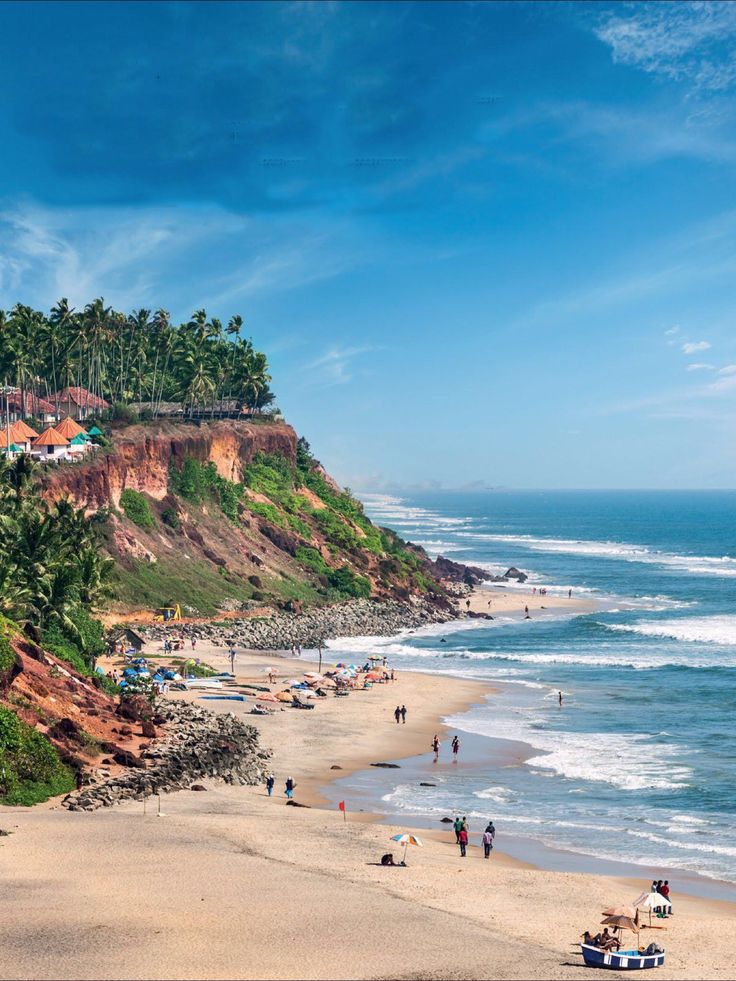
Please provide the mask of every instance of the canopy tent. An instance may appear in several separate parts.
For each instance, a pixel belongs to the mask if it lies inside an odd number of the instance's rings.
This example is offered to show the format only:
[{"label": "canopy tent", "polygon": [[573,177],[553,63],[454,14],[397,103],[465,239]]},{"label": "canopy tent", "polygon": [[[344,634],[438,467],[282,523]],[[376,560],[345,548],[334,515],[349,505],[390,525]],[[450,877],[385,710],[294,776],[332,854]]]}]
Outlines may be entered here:
[{"label": "canopy tent", "polygon": [[103,435],[102,431],[96,426],[93,426],[87,431],[89,436],[94,437],[98,437]]}]

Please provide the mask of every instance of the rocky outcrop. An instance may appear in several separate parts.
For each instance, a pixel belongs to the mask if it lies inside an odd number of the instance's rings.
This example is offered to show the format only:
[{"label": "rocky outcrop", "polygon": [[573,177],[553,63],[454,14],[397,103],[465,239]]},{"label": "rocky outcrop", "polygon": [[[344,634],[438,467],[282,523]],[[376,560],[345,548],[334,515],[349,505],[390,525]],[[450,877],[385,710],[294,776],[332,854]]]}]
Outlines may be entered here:
[{"label": "rocky outcrop", "polygon": [[[271,650],[288,650],[295,645],[314,650],[328,639],[351,636],[390,636],[405,628],[415,628],[456,619],[458,615],[424,603],[406,603],[391,601],[354,600],[349,602],[316,608],[300,613],[279,613],[264,619],[227,620],[227,626],[207,623],[187,625],[186,632],[189,636],[211,640],[218,645],[227,646],[232,644],[250,649]],[[161,627],[137,628],[150,639],[159,639],[164,635]]]},{"label": "rocky outcrop", "polygon": [[121,492],[128,487],[160,501],[167,495],[169,470],[172,461],[179,466],[187,456],[203,462],[213,462],[221,476],[233,481],[241,481],[243,469],[257,452],[278,453],[295,462],[297,435],[286,423],[259,424],[234,421],[220,421],[200,425],[196,424],[161,422],[154,426],[140,425],[129,427],[114,435],[112,449],[98,451],[88,462],[51,470],[45,478],[44,492],[47,497],[54,500],[66,497],[91,510],[112,504],[117,507]]},{"label": "rocky outcrop", "polygon": [[259,747],[257,729],[241,722],[232,714],[215,714],[203,708],[184,702],[165,701],[157,705],[157,710],[166,720],[167,738],[141,752],[140,765],[112,777],[103,769],[89,775],[90,785],[64,798],[62,805],[72,811],[88,811],[153,794],[190,788],[193,781],[208,778],[219,778],[230,784],[253,785],[262,782],[269,753]]}]

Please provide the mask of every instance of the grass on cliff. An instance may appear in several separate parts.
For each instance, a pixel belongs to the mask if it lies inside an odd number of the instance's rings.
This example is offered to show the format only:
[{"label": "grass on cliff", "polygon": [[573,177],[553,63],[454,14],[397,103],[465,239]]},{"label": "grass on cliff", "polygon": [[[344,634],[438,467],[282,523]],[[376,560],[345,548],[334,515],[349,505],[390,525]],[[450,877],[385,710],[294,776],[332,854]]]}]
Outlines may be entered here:
[{"label": "grass on cliff", "polygon": [[218,571],[216,567],[203,560],[185,558],[180,552],[177,556],[163,555],[154,563],[143,561],[129,561],[117,563],[112,574],[112,583],[115,599],[127,608],[146,607],[156,609],[174,602],[194,608],[206,616],[217,613],[225,599],[235,599],[243,602],[252,599],[253,590],[249,583],[243,579],[232,580]]},{"label": "grass on cliff", "polygon": [[58,795],[68,793],[76,787],[73,772],[61,762],[55,749],[47,738],[22,721],[11,710],[0,707],[0,804],[30,806]]}]

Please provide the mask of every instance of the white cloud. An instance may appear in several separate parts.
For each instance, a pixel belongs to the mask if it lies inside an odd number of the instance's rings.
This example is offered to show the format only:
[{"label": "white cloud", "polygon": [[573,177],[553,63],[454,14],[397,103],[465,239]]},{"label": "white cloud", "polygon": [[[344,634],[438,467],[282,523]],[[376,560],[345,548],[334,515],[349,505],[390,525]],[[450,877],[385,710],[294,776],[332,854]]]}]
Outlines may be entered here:
[{"label": "white cloud", "polygon": [[681,331],[679,326],[673,326],[673,327],[665,331],[665,336],[672,336],[677,334]]},{"label": "white cloud", "polygon": [[692,372],[690,371],[711,370],[715,370],[715,366],[705,363],[692,363],[687,365],[687,371]]},{"label": "white cloud", "polygon": [[682,345],[682,351],[686,354],[692,354],[700,351],[704,351],[710,349],[712,345],[707,341],[699,341],[697,342],[687,342]]},{"label": "white cloud", "polygon": [[722,376],[729,376],[736,375],[736,364],[731,364],[725,366],[718,370],[718,374]]},{"label": "white cloud", "polygon": [[323,355],[307,365],[306,370],[317,373],[318,379],[321,384],[335,385],[348,383],[352,378],[354,373],[353,361],[362,355],[375,350],[372,346],[354,347],[341,347],[334,346]]},{"label": "white cloud", "polygon": [[673,2],[631,4],[628,8],[620,6],[605,14],[595,30],[597,37],[611,48],[613,60],[668,79],[687,82],[696,90],[725,91],[736,81],[736,6],[731,3],[680,2]]}]

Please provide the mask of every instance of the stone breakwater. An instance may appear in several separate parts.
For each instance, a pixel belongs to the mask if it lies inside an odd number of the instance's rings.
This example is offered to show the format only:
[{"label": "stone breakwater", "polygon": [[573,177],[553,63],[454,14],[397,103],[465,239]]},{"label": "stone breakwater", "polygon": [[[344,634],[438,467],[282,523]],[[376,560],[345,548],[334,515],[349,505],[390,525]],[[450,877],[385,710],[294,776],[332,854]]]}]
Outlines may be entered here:
[{"label": "stone breakwater", "polygon": [[231,714],[215,714],[203,708],[184,702],[164,701],[157,705],[157,713],[166,720],[166,738],[152,744],[140,756],[129,761],[129,769],[117,776],[107,777],[102,769],[91,775],[92,785],[65,797],[61,805],[71,810],[88,811],[153,794],[189,788],[194,780],[217,777],[230,784],[255,785],[263,781],[270,752],[259,747],[258,732],[253,726],[243,724]]},{"label": "stone breakwater", "polygon": [[[217,645],[242,647],[257,650],[290,650],[295,644],[305,649],[315,649],[329,639],[353,636],[391,636],[404,629],[421,627],[429,624],[446,622],[456,619],[458,615],[423,603],[412,604],[390,601],[355,600],[341,604],[312,609],[302,613],[276,613],[269,617],[222,621],[218,623],[185,625],[181,630],[189,636],[207,640]],[[162,627],[148,627],[139,631],[147,638],[157,640],[165,635]],[[180,625],[174,625],[176,631]]]}]

